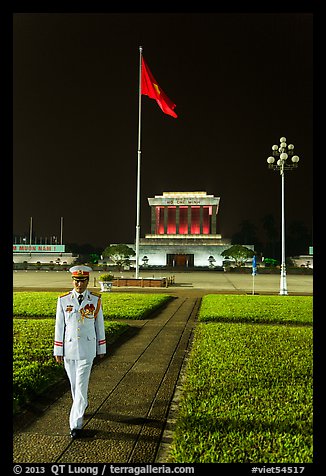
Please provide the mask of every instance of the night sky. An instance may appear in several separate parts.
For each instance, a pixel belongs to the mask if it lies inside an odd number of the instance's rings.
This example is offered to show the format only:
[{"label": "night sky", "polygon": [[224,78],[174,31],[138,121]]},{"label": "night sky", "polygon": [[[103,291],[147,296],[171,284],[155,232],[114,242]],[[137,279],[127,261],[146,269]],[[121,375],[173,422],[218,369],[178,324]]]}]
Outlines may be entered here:
[{"label": "night sky", "polygon": [[17,236],[29,232],[30,217],[33,217],[33,232],[38,237],[60,236],[60,217],[64,217],[63,243],[91,244],[105,248],[109,243],[133,243],[135,239],[137,165],[139,46],[143,46],[143,56],[159,85],[176,105],[177,120],[164,114],[154,100],[142,95],[141,238],[150,232],[150,209],[146,198],[168,191],[203,191],[221,197],[217,230],[226,239],[239,230],[241,222],[249,219],[261,232],[263,216],[272,214],[278,227],[281,219],[281,181],[279,173],[268,169],[266,160],[282,136],[295,145],[295,153],[300,156],[299,168],[285,173],[286,222],[301,221],[308,229],[312,229],[313,109],[313,14],[308,12],[272,13],[216,13],[15,13],[13,24],[13,232]]}]

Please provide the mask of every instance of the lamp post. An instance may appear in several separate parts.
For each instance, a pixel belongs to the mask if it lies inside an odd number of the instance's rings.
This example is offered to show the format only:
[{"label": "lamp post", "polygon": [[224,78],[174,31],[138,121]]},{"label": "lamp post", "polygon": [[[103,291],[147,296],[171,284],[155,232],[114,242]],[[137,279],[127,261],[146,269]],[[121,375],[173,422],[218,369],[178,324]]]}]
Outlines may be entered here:
[{"label": "lamp post", "polygon": [[[287,145],[285,137],[280,137],[280,145],[272,145],[273,156],[268,157],[267,161],[269,169],[279,170],[281,177],[281,192],[282,196],[281,201],[282,213],[281,252],[281,265],[280,288],[279,295],[287,295],[286,268],[285,245],[285,217],[284,194],[284,186],[285,170],[291,170],[298,167],[299,158],[297,155],[293,155],[294,145],[292,144]],[[275,157],[279,157],[276,163],[275,165]],[[287,160],[291,156],[291,162]]]}]

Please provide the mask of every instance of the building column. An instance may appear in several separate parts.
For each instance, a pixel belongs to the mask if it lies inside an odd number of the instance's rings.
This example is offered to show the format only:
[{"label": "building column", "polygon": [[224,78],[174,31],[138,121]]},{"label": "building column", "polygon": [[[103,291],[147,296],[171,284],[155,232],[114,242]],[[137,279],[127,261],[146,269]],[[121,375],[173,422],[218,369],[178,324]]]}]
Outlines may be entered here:
[{"label": "building column", "polygon": [[178,206],[176,206],[176,234],[179,234],[179,230],[180,216],[180,207]]},{"label": "building column", "polygon": [[218,206],[214,205],[212,207],[211,225],[211,234],[216,234],[216,222],[217,214],[216,216],[217,207]]},{"label": "building column", "polygon": [[187,215],[188,223],[188,234],[191,234],[191,206],[188,206],[187,213],[188,211]]},{"label": "building column", "polygon": [[155,206],[151,206],[151,234],[156,234],[158,229],[158,223],[156,223],[156,208]]},{"label": "building column", "polygon": [[203,207],[201,204],[200,209],[200,234],[203,234]]},{"label": "building column", "polygon": [[167,234],[168,216],[168,207],[166,206],[164,206],[164,234]]}]

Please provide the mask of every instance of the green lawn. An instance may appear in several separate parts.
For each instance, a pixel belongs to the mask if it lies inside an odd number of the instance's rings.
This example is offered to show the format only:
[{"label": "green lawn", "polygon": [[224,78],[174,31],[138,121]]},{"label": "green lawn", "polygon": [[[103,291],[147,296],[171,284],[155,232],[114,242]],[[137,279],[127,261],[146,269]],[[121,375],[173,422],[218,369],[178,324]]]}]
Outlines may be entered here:
[{"label": "green lawn", "polygon": [[203,297],[199,317],[199,321],[230,322],[247,322],[270,323],[295,324],[306,324],[311,325],[313,317],[313,298],[310,296],[292,296],[248,295],[208,295]]},{"label": "green lawn", "polygon": [[[116,293],[102,293],[102,303],[104,318],[109,319],[142,319],[146,318],[170,300],[172,297],[166,294]],[[55,317],[57,299],[60,294],[52,291],[53,292],[13,292],[13,315],[21,317]]]},{"label": "green lawn", "polygon": [[[312,426],[313,404],[312,359],[312,326],[306,324],[312,320],[312,302],[310,298],[290,299],[278,296],[268,296],[268,300],[255,296],[225,296],[214,295],[204,297],[198,320],[208,320],[210,314],[213,322],[199,322],[196,328],[192,347],[186,369],[178,415],[170,455],[170,463],[202,463],[206,462],[231,463],[312,463]],[[246,322],[249,316],[253,323]],[[287,324],[276,324],[277,320]],[[268,304],[269,313],[265,310]]]}]

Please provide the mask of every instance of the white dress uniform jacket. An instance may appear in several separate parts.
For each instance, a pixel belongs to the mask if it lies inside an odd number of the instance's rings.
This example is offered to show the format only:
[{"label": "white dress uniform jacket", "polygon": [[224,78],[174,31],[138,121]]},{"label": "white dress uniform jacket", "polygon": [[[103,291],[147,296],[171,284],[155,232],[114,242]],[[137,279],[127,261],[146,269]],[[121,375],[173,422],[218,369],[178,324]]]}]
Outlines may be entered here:
[{"label": "white dress uniform jacket", "polygon": [[54,344],[54,356],[63,356],[67,359],[76,360],[92,360],[98,354],[106,354],[106,344],[103,314],[100,296],[99,294],[86,290],[84,294],[84,299],[80,305],[74,289],[58,298],[57,305]]}]

